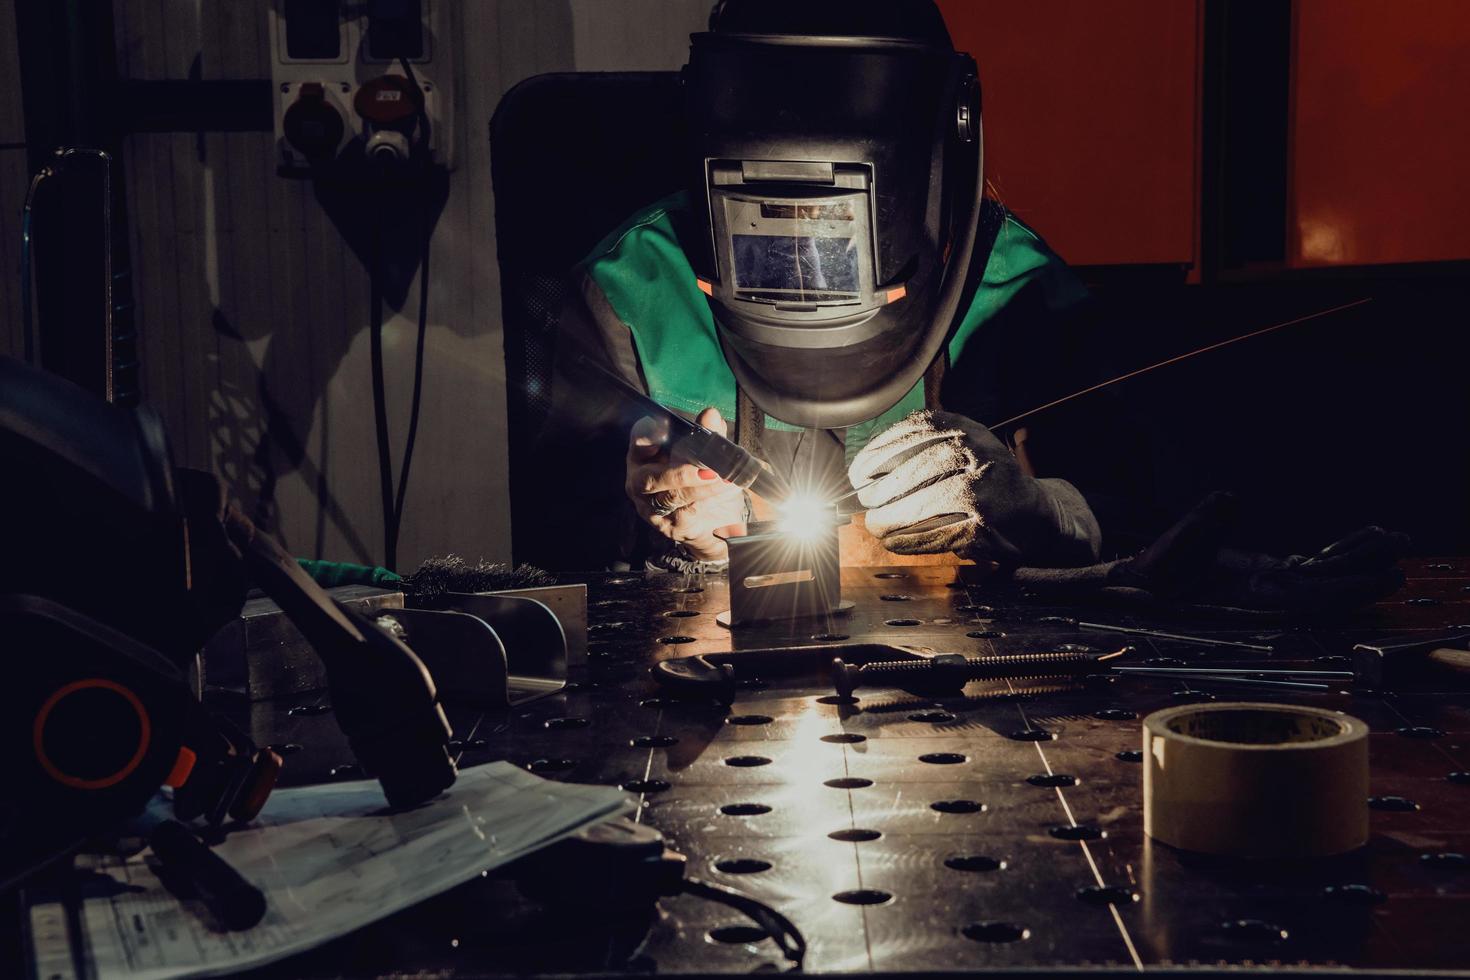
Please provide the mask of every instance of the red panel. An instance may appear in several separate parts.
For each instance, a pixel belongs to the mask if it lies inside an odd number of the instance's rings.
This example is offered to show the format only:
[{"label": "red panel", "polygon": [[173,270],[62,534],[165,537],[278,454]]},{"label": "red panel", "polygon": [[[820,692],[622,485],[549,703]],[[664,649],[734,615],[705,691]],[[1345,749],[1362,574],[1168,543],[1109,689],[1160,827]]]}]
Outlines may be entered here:
[{"label": "red panel", "polygon": [[1292,146],[1288,257],[1293,265],[1377,264],[1470,258],[1470,185],[1465,168],[1470,155],[1470,2],[1454,0],[1296,0],[1293,43]]},{"label": "red panel", "polygon": [[939,0],[957,47],[977,57],[983,89],[986,169],[995,194],[1034,227],[1071,264],[1192,263],[1195,253],[1198,90],[1198,4],[1189,0]]}]

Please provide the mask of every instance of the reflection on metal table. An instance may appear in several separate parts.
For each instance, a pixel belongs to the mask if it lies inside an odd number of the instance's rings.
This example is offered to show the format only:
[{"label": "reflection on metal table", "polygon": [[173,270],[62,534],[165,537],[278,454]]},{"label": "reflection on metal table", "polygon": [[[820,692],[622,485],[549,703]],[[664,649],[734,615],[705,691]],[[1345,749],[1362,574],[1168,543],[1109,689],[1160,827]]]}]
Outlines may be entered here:
[{"label": "reflection on metal table", "polygon": [[[503,714],[450,710],[462,767],[504,758],[557,780],[618,785],[641,795],[638,816],[688,857],[691,874],[739,888],[788,915],[806,935],[808,971],[883,972],[1078,967],[1125,971],[1143,967],[1301,966],[1388,970],[1470,969],[1470,695],[1463,680],[1420,684],[1396,693],[1233,690],[1168,676],[985,681],[939,699],[874,687],[842,699],[827,685],[744,676],[732,704],[671,698],[648,676],[650,664],[673,657],[763,647],[894,643],[974,656],[1132,644],[1135,663],[1168,667],[1224,662],[1282,669],[1344,670],[1355,642],[1470,623],[1470,559],[1408,562],[1409,585],[1395,597],[1325,629],[1174,621],[1119,609],[1050,607],[1008,585],[960,582],[955,568],[845,569],[843,589],[856,608],[825,620],[777,623],[731,631],[714,622],[729,603],[720,576],[602,575],[589,577],[589,661],[566,691]],[[1306,704],[1349,712],[1370,726],[1370,841],[1358,852],[1310,862],[1232,862],[1178,852],[1142,834],[1140,719],[1153,710],[1213,698]],[[777,946],[731,910],[687,897],[664,900],[656,914],[612,908],[585,921],[547,920],[506,881],[492,877],[466,885],[281,967],[284,974],[345,975],[419,972],[458,976],[620,970],[668,973],[743,973],[785,965]],[[296,781],[359,776],[321,701],[305,696],[253,706],[252,735],[288,751],[287,773]],[[1271,653],[1079,628],[1076,618],[1269,646]],[[648,937],[619,946],[608,933],[620,924]]]}]

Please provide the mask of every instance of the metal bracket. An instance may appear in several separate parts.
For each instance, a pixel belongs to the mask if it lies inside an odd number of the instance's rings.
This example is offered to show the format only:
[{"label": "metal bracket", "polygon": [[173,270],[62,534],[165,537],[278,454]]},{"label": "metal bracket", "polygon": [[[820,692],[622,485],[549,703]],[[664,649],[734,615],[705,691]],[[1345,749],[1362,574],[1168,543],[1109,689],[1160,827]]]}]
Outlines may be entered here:
[{"label": "metal bracket", "polygon": [[730,611],[719,615],[716,622],[731,627],[769,621],[829,615],[852,608],[853,602],[842,602],[837,523],[821,523],[800,533],[778,530],[776,522],[751,523],[748,535],[728,539]]},{"label": "metal bracket", "polygon": [[[505,702],[512,706],[561,690],[566,686],[568,663],[568,641],[561,622],[546,604],[530,597],[499,594],[454,593],[445,597],[455,613],[477,618],[485,623],[502,645],[506,667]],[[430,664],[430,669],[436,678],[440,676],[437,668]],[[418,648],[410,637],[409,644],[417,652]]]}]

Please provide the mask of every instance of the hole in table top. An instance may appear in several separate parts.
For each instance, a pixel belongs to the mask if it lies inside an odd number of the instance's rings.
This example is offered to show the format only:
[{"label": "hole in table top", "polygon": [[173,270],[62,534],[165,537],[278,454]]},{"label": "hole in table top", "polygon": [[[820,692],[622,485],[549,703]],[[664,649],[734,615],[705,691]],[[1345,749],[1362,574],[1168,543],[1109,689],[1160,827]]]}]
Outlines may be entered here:
[{"label": "hole in table top", "polygon": [[589,727],[591,721],[582,717],[559,717],[546,720],[543,724],[547,730],[573,730]]},{"label": "hole in table top", "polygon": [[1049,829],[1049,835],[1059,840],[1076,841],[1091,841],[1106,838],[1106,831],[1094,824],[1079,824],[1077,825],[1055,826]]},{"label": "hole in table top", "polygon": [[1130,887],[1122,885],[1093,885],[1080,888],[1075,892],[1075,896],[1078,900],[1097,905],[1125,905],[1134,903],[1140,900],[1140,895]]},{"label": "hole in table top", "polygon": [[271,750],[283,757],[292,755],[302,750],[303,746],[298,743],[282,743],[270,746]]},{"label": "hole in table top", "polygon": [[821,736],[821,741],[834,744],[855,744],[867,741],[867,736],[857,733],[851,733],[845,732]]},{"label": "hole in table top", "polygon": [[748,768],[764,766],[772,763],[771,759],[763,756],[747,755],[730,757],[724,760],[725,764],[728,766],[740,768]]},{"label": "hole in table top", "polygon": [[1094,712],[1094,717],[1101,720],[1118,721],[1133,720],[1137,718],[1136,712],[1127,709],[1117,708],[1107,708]]},{"label": "hole in table top", "polygon": [[1470,868],[1470,856],[1457,852],[1433,852],[1420,855],[1420,860],[1423,865],[1440,870],[1457,870]]},{"label": "hole in table top", "polygon": [[1443,737],[1446,733],[1440,729],[1428,726],[1408,726],[1396,729],[1396,734],[1402,737],[1417,739],[1435,739]]},{"label": "hole in table top", "polygon": [[734,715],[726,718],[726,724],[737,726],[757,726],[769,724],[774,720],[771,716],[759,714],[746,714],[742,715]]},{"label": "hole in table top", "polygon": [[1464,771],[1452,771],[1446,775],[1447,781],[1459,785],[1470,785],[1470,772]]},{"label": "hole in table top", "polygon": [[873,780],[861,777],[838,777],[823,781],[823,785],[832,788],[849,790],[868,787],[873,785]]},{"label": "hole in table top", "polygon": [[966,603],[954,606],[956,611],[967,613],[983,618],[994,618],[997,611],[994,607],[982,604]]},{"label": "hole in table top", "polygon": [[1075,776],[1063,773],[1042,773],[1029,776],[1026,781],[1033,786],[1053,788],[1059,787],[1064,788],[1078,785],[1079,781]]},{"label": "hole in table top", "polygon": [[939,753],[926,753],[918,757],[920,762],[936,765],[954,765],[968,762],[967,756],[960,753],[941,752]]},{"label": "hole in table top", "polygon": [[879,839],[882,835],[880,831],[868,829],[853,828],[834,831],[827,835],[831,839],[844,842],[866,842]]},{"label": "hole in table top", "polygon": [[752,944],[768,939],[767,931],[753,925],[730,925],[712,928],[707,935],[709,939],[716,942],[728,944]]},{"label": "hole in table top", "polygon": [[831,897],[840,903],[856,905],[876,905],[885,904],[893,900],[893,895],[885,891],[874,889],[855,889],[836,893]]},{"label": "hole in table top", "polygon": [[911,627],[921,625],[921,620],[915,619],[891,619],[885,621],[885,625],[892,627]]},{"label": "hole in table top", "polygon": [[820,634],[816,634],[810,637],[811,640],[817,642],[837,642],[844,641],[850,638],[848,634],[834,633],[824,633]]},{"label": "hole in table top", "polygon": [[1029,728],[1010,732],[1006,735],[1010,740],[1036,742],[1053,740],[1055,736],[1048,730],[1037,728]]},{"label": "hole in table top", "polygon": [[948,814],[971,814],[984,812],[986,808],[985,804],[974,800],[958,799],[956,800],[942,800],[931,803],[930,808],[938,812]]},{"label": "hole in table top", "polygon": [[763,872],[771,869],[773,865],[768,861],[752,858],[727,858],[716,861],[714,866],[718,871],[728,874],[754,874]]},{"label": "hole in table top", "polygon": [[826,695],[815,699],[816,703],[825,705],[848,706],[858,704],[860,699],[855,696],[831,695]]},{"label": "hole in table top", "polygon": [[1387,896],[1384,892],[1369,885],[1360,883],[1337,884],[1324,887],[1322,894],[1325,899],[1339,903],[1362,906],[1381,904],[1387,900]]},{"label": "hole in table top", "polygon": [[895,580],[904,579],[908,577],[907,573],[897,572],[883,572],[874,574],[874,578],[881,580]]},{"label": "hole in table top", "polygon": [[318,716],[332,711],[332,705],[325,703],[317,703],[313,704],[305,704],[292,707],[287,711],[287,716],[300,717]]},{"label": "hole in table top", "polygon": [[622,789],[629,792],[646,794],[666,791],[672,787],[668,782],[660,779],[639,779],[628,781],[622,784]]},{"label": "hole in table top", "polygon": [[355,763],[344,763],[331,768],[328,775],[335,778],[352,777],[357,777],[363,775],[363,771],[361,766]]},{"label": "hole in table top", "polygon": [[913,600],[911,596],[902,594],[885,594],[880,596],[881,601],[894,602],[905,602]]},{"label": "hole in table top", "polygon": [[695,638],[687,635],[671,635],[667,636],[659,637],[657,642],[661,644],[670,645],[683,644],[695,642]]},{"label": "hole in table top", "polygon": [[662,614],[667,618],[686,618],[695,617],[699,615],[698,611],[690,610],[672,610]]},{"label": "hole in table top", "polygon": [[957,720],[956,716],[949,712],[941,710],[930,710],[912,713],[907,717],[912,721],[939,724],[951,723]]},{"label": "hole in table top", "polygon": [[734,816],[755,816],[767,814],[773,811],[771,806],[759,803],[748,802],[728,804],[719,807],[722,814]]},{"label": "hole in table top", "polygon": [[1399,796],[1375,796],[1368,799],[1368,805],[1371,809],[1388,812],[1414,812],[1421,809],[1420,805],[1415,801]]},{"label": "hole in table top", "polygon": [[677,743],[677,737],[670,735],[643,735],[630,739],[630,746],[636,748],[653,748],[666,747]]},{"label": "hole in table top", "polygon": [[1134,763],[1141,763],[1143,760],[1143,751],[1136,749],[1131,750],[1124,750],[1115,754],[1116,759],[1123,762]]},{"label": "hole in table top", "polygon": [[976,630],[965,633],[968,638],[981,639],[995,639],[1002,638],[1006,635],[1004,632],[996,630]]},{"label": "hole in table top", "polygon": [[538,774],[542,773],[568,771],[578,765],[576,760],[564,758],[539,758],[525,765],[528,771]]},{"label": "hole in table top", "polygon": [[962,855],[949,857],[945,861],[945,866],[953,870],[974,873],[991,872],[1004,869],[1006,865],[1004,861],[990,856],[982,855]]},{"label": "hole in table top", "polygon": [[1276,943],[1284,941],[1289,938],[1289,931],[1274,923],[1256,919],[1240,919],[1223,922],[1220,926],[1220,931],[1228,938],[1244,942],[1255,942]]},{"label": "hole in table top", "polygon": [[1021,941],[1030,937],[1030,929],[1018,924],[999,921],[982,921],[965,925],[960,931],[966,938],[977,942],[994,943],[1007,943]]},{"label": "hole in table top", "polygon": [[705,591],[702,587],[694,586],[689,587],[679,588],[670,591],[674,594],[698,594]]}]

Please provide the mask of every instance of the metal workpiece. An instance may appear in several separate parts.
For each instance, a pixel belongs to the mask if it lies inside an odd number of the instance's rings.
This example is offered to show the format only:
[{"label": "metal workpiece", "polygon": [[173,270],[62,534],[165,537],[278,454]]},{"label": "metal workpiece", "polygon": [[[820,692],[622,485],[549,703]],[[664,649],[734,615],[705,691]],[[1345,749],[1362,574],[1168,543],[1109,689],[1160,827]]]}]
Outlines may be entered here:
[{"label": "metal workpiece", "polygon": [[[1210,638],[1250,640],[1262,627],[1055,604],[966,567],[842,569],[846,614],[724,628],[715,619],[731,605],[724,575],[604,574],[588,576],[589,658],[563,691],[501,712],[448,703],[455,757],[461,768],[506,758],[552,780],[620,786],[637,797],[637,823],[657,830],[687,859],[689,876],[737,888],[787,915],[808,939],[807,970],[828,973],[1037,971],[1242,970],[1271,962],[1353,975],[1467,969],[1470,935],[1461,927],[1470,868],[1470,693],[1457,674],[1426,674],[1385,697],[1307,673],[1349,671],[1352,648],[1390,635],[1431,637],[1470,620],[1470,576],[1424,575],[1422,563],[1409,563],[1406,592],[1337,623],[1284,628],[1268,655],[1129,635],[1135,653],[1107,662],[1165,669],[1283,670],[1332,691],[1210,685],[1191,677],[1095,675],[969,681],[962,691],[914,694],[895,682],[835,694],[828,671],[834,657],[859,665],[956,654],[975,659],[1053,653],[1099,658],[1123,640],[1074,626],[1078,618]],[[1163,707],[1237,700],[1316,706],[1360,718],[1370,727],[1369,841],[1361,850],[1321,861],[1224,862],[1179,851],[1143,836],[1141,719]],[[494,876],[474,881],[287,965],[287,974],[303,976],[414,974],[513,976],[578,973],[745,974],[789,967],[780,947],[736,912],[686,896],[661,900],[656,910],[609,901],[599,914],[555,915]],[[362,778],[324,695],[308,694],[250,705],[256,742],[284,750],[283,783]],[[732,668],[728,701],[658,681],[650,673],[680,662],[698,679]],[[636,924],[624,943],[607,940],[612,921]],[[639,950],[637,963],[609,956],[609,949]],[[1432,593],[1438,606],[1405,602]]]},{"label": "metal workpiece", "polygon": [[[586,588],[579,584],[480,594],[447,593],[439,610],[404,609],[404,593],[366,586],[344,586],[327,590],[333,600],[379,623],[409,647],[431,671],[441,700],[504,708],[560,690],[566,683],[574,643],[581,652],[579,663],[586,664]],[[275,602],[265,598],[248,601],[241,614],[210,641],[200,658],[204,683],[210,689],[242,694],[254,701],[310,694],[328,688],[327,670],[306,639]]]},{"label": "metal workpiece", "polygon": [[834,615],[843,610],[838,535],[839,521],[834,514],[817,516],[810,525],[793,529],[778,521],[750,523],[747,534],[728,539],[730,607],[726,623],[733,628],[777,620],[801,620]]}]

